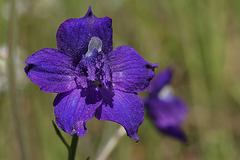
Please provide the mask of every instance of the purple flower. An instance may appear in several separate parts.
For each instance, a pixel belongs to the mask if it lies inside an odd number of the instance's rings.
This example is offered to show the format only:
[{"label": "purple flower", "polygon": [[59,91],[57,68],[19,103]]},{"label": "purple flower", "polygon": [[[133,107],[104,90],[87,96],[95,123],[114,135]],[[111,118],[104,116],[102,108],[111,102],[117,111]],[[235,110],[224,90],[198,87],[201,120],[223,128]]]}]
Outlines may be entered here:
[{"label": "purple flower", "polygon": [[184,133],[181,128],[181,125],[185,119],[187,114],[187,107],[183,100],[177,97],[172,93],[170,83],[172,76],[172,69],[167,67],[164,71],[154,78],[150,85],[149,94],[147,98],[144,102],[145,102],[145,106],[148,112],[148,113],[154,124],[160,131],[168,135],[175,137],[184,142],[186,142],[186,137]]},{"label": "purple flower", "polygon": [[56,36],[58,49],[45,48],[38,51],[26,59],[27,64],[25,71],[29,79],[40,87],[42,91],[49,92],[58,93],[53,103],[56,120],[57,125],[64,131],[71,135],[76,134],[82,137],[86,132],[86,122],[94,117],[100,120],[106,120],[116,122],[122,125],[126,130],[128,136],[134,139],[139,140],[137,133],[139,127],[143,121],[144,117],[144,109],[143,104],[137,93],[145,90],[148,86],[150,81],[154,76],[154,69],[158,65],[149,63],[142,58],[134,49],[129,46],[120,46],[113,50],[112,41],[112,20],[108,17],[102,18],[98,18],[94,15],[90,6],[84,18],[70,19],[66,20],[60,25]]}]

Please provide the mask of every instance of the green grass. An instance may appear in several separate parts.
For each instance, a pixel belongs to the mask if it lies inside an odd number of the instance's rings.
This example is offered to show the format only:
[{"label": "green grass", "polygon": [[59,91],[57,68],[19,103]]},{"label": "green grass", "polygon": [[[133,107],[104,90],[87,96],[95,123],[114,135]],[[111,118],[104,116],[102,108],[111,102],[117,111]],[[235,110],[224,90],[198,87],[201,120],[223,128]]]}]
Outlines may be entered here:
[{"label": "green grass", "polygon": [[[240,1],[234,0],[133,0],[92,0],[91,3],[94,14],[100,17],[109,16],[113,21],[113,42],[114,48],[120,45],[129,45],[136,49],[147,61],[160,64],[157,72],[170,65],[174,66],[175,72],[173,84],[177,94],[185,99],[189,106],[189,114],[186,122],[183,127],[189,137],[189,143],[185,145],[161,134],[156,130],[147,117],[139,130],[140,143],[136,143],[126,136],[122,138],[117,147],[108,159],[121,160],[162,160],[230,160],[239,159],[240,138],[240,65],[239,61],[240,57]],[[33,0],[30,4],[27,0],[16,6],[22,12],[17,17],[18,26],[17,45],[24,51],[20,53],[22,67],[27,56],[42,48],[56,48],[55,34],[59,25],[68,18],[83,17],[91,1],[65,0],[49,2]],[[67,151],[56,135],[51,122],[54,117],[52,102],[55,95],[41,92],[37,86],[25,78],[27,85],[23,88],[19,82],[18,91],[19,105],[25,128],[26,144],[30,159],[39,160],[45,159],[50,160],[56,159],[63,160],[67,158]],[[11,112],[8,91],[3,89],[0,93],[0,159],[18,159],[18,153]],[[88,131],[86,135],[80,138],[76,159],[86,159],[89,155],[93,159],[96,155],[103,130],[107,130],[109,137],[118,125],[110,122],[106,123],[94,119],[87,122]],[[7,37],[7,20],[3,18],[2,14],[6,14],[3,9],[8,0],[0,1],[0,46],[6,45]],[[71,140],[70,136],[63,133],[67,140]]]}]

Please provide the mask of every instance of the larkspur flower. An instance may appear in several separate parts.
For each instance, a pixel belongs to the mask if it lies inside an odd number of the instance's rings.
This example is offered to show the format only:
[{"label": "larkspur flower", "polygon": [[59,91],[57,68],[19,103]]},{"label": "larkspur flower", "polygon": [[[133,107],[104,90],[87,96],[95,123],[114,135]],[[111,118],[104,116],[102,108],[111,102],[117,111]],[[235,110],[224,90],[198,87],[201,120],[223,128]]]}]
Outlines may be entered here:
[{"label": "larkspur flower", "polygon": [[145,90],[148,86],[150,81],[154,76],[154,69],[158,65],[149,63],[142,58],[134,49],[129,46],[120,46],[113,50],[112,41],[112,20],[108,17],[102,18],[98,18],[94,15],[90,6],[84,18],[70,19],[66,20],[60,25],[56,36],[58,49],[45,48],[38,51],[26,59],[27,64],[25,71],[29,79],[38,85],[42,91],[58,93],[53,103],[56,120],[57,125],[64,131],[71,135],[76,134],[82,137],[86,132],[86,122],[94,117],[100,120],[104,120],[116,122],[122,125],[125,129],[128,136],[134,139],[139,140],[137,133],[139,127],[143,121],[144,117],[144,106],[137,93]]},{"label": "larkspur flower", "polygon": [[168,135],[175,137],[184,142],[187,140],[185,135],[181,128],[181,125],[184,121],[186,117],[187,113],[187,107],[184,101],[173,94],[172,91],[170,84],[173,70],[170,68],[166,68],[166,69],[162,71],[159,75],[157,75],[151,83],[149,89],[149,95],[144,101],[145,106],[149,116],[153,122],[156,127],[162,132]]}]

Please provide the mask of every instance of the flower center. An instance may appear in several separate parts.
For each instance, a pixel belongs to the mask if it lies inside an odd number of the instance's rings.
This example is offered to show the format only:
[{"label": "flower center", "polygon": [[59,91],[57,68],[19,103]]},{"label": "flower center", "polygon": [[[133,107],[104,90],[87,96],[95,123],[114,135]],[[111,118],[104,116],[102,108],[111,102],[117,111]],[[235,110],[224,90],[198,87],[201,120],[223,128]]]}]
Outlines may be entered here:
[{"label": "flower center", "polygon": [[88,46],[88,50],[86,54],[84,55],[87,57],[93,56],[92,55],[94,52],[94,50],[97,50],[97,52],[101,52],[102,50],[102,43],[101,39],[100,39],[97,37],[92,37],[90,41]]},{"label": "flower center", "polygon": [[80,75],[83,78],[86,85],[79,84],[83,87],[83,88],[88,87],[91,85],[107,88],[109,88],[111,86],[110,77],[110,71],[109,64],[108,66],[106,55],[102,51],[102,40],[97,37],[92,37],[90,41],[89,40],[88,50],[79,63],[78,67]]},{"label": "flower center", "polygon": [[173,91],[171,85],[168,85],[164,86],[158,94],[158,98],[160,99],[164,99],[164,100],[168,99],[171,94],[172,96]]}]

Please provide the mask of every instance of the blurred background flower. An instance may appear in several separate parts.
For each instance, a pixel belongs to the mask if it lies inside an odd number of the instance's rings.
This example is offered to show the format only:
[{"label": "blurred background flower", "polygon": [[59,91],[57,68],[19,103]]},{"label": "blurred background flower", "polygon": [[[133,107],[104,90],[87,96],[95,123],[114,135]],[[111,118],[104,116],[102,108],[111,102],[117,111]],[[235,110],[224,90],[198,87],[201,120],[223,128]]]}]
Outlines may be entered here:
[{"label": "blurred background flower", "polygon": [[174,96],[173,90],[171,84],[173,69],[169,67],[159,73],[155,77],[150,84],[149,90],[148,94],[144,100],[144,104],[146,108],[148,114],[153,123],[158,130],[165,134],[173,137],[178,139],[183,142],[187,142],[187,138],[184,132],[181,128],[182,123],[185,121],[187,114],[188,111],[186,103],[180,98],[175,95]]},{"label": "blurred background flower", "polygon": [[[175,66],[174,78],[172,84],[177,95],[181,96],[188,103],[189,111],[187,120],[182,129],[187,133],[189,145],[183,145],[175,140],[159,134],[146,116],[144,123],[140,127],[138,133],[140,140],[137,144],[125,136],[108,159],[121,160],[149,160],[157,160],[161,159],[174,160],[198,160],[202,159],[211,160],[239,159],[240,135],[240,65],[239,61],[240,57],[240,0],[210,0],[206,1],[200,0],[148,0],[103,0],[99,1],[79,0],[61,0],[57,1],[33,0],[23,0],[16,3],[17,17],[17,46],[23,51],[19,57],[23,58],[20,65],[25,66],[24,62],[27,57],[38,50],[45,47],[56,48],[56,30],[65,19],[82,17],[91,3],[94,14],[100,17],[110,16],[113,21],[114,48],[121,45],[130,45],[149,62],[160,64],[157,72],[169,65]],[[38,86],[28,82],[24,88],[18,89],[19,103],[26,127],[30,159],[40,160],[66,159],[67,152],[55,133],[51,121],[54,117],[52,103],[55,95],[40,92]],[[10,108],[9,95],[5,89],[0,95],[0,159],[19,159],[15,143],[15,136]],[[93,160],[99,147],[111,136],[118,126],[107,122],[103,124],[94,119],[88,122],[88,134],[80,139],[76,159],[85,159],[89,155]],[[0,0],[0,46],[4,46],[7,42],[8,7],[7,6],[8,0]],[[0,71],[5,70],[0,59]],[[71,140],[69,136],[63,133],[67,140]],[[23,75],[23,68],[18,72]],[[104,137],[100,135],[104,132]],[[28,81],[26,76],[24,80]],[[145,96],[144,92],[141,96]]]}]

